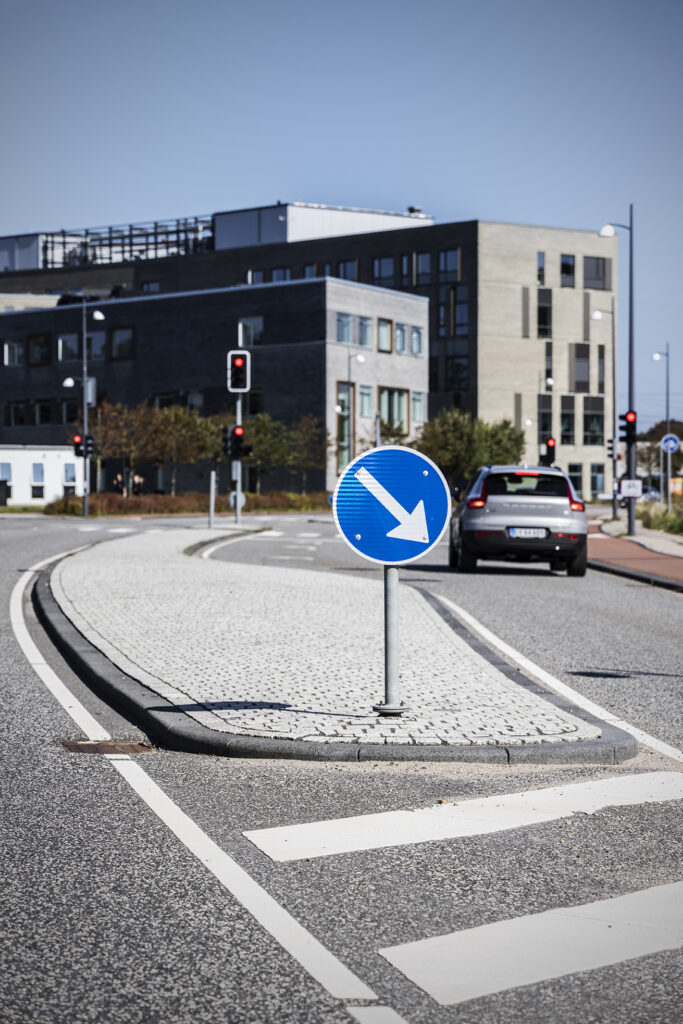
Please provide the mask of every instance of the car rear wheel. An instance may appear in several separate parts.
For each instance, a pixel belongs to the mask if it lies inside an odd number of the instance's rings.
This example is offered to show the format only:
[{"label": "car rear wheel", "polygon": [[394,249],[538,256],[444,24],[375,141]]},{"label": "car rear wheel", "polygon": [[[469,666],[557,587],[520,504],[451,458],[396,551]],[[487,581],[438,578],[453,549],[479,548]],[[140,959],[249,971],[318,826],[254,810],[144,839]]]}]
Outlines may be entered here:
[{"label": "car rear wheel", "polygon": [[568,576],[577,577],[585,576],[587,565],[587,550],[585,542],[581,549],[567,564],[567,572]]},{"label": "car rear wheel", "polygon": [[458,563],[457,567],[460,572],[465,573],[472,573],[476,571],[477,565],[477,559],[473,552],[465,546],[461,536],[458,544],[457,555]]}]

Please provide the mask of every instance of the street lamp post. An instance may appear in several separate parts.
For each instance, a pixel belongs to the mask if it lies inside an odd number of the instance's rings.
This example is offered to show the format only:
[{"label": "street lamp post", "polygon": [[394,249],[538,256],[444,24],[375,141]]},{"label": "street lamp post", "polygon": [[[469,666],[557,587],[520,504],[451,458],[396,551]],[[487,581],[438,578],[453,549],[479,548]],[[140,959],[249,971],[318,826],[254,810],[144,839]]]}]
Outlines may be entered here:
[{"label": "street lamp post", "polygon": [[351,370],[351,364],[353,359],[362,364],[365,360],[365,356],[361,353],[352,354],[350,347],[347,354],[347,381],[348,397],[347,395],[348,407],[349,439],[349,462],[351,462],[355,456],[355,420],[352,389]]},{"label": "street lamp post", "polygon": [[[669,343],[666,343],[666,352],[658,352],[654,353],[652,358],[656,361],[666,358],[666,433],[669,434],[670,430],[670,399],[669,366],[670,362]],[[666,472],[666,482],[667,512],[671,512],[671,496],[670,491],[671,469],[671,451],[667,449],[666,458],[667,467]],[[660,473],[660,495],[662,484]]]},{"label": "street lamp post", "polygon": [[[599,234],[603,237],[613,237],[616,228],[621,228],[629,231],[629,346],[628,369],[628,410],[634,410],[635,401],[634,394],[634,277],[633,262],[634,240],[633,203],[629,205],[629,224],[608,223],[601,228]],[[634,479],[636,474],[636,447],[635,441],[627,446],[627,474],[629,479]],[[631,536],[635,534],[635,498],[629,496],[627,500],[628,524],[627,533]]]},{"label": "street lamp post", "polygon": [[[84,294],[82,300],[82,410],[84,445],[88,434],[88,387],[87,364],[87,301]],[[88,517],[89,477],[89,456],[85,447],[84,448],[83,463],[84,472],[83,495],[83,516]],[[106,318],[100,310],[93,310],[93,319],[100,321]]]},{"label": "street lamp post", "polygon": [[611,310],[596,310],[589,315],[591,320],[601,320],[604,313],[611,316],[611,350],[612,372],[612,491],[612,518],[616,520],[618,516],[618,455],[617,402],[617,359],[616,348],[615,303],[614,296],[611,298]]}]

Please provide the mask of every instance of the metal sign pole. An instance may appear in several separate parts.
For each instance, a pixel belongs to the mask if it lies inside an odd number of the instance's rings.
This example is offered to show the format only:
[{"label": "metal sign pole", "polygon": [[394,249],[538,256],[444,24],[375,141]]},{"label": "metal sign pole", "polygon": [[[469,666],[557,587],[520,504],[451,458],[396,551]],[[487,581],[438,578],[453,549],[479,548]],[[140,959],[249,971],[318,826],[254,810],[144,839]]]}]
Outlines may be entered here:
[{"label": "metal sign pole", "polygon": [[216,489],[216,469],[214,465],[210,472],[210,486],[209,509],[209,518],[208,525],[211,530],[214,526],[215,499]]},{"label": "metal sign pole", "polygon": [[372,707],[381,716],[399,716],[409,708],[400,701],[399,680],[399,570],[397,566],[384,565],[384,621],[385,643],[385,701]]},{"label": "metal sign pole", "polygon": [[[242,473],[242,464],[240,459],[233,462],[233,475],[235,479],[236,486],[235,493],[235,522],[239,527],[241,520]],[[237,394],[236,399],[236,426],[242,426],[242,398],[241,394]],[[241,321],[238,324],[238,339],[237,343],[239,348],[243,347],[243,325]]]}]

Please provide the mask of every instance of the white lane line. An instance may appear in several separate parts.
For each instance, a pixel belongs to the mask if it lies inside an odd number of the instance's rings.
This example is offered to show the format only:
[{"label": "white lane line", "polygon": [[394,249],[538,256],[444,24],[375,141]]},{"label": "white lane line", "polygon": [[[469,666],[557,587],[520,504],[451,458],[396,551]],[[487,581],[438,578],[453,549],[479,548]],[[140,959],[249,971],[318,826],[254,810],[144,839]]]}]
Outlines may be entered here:
[{"label": "white lane line", "polygon": [[557,909],[379,950],[390,963],[441,1005],[448,1006],[502,991],[619,963],[683,945],[683,883],[678,882],[580,906]]},{"label": "white lane line", "polygon": [[361,1024],[406,1024],[404,1018],[400,1017],[396,1011],[389,1007],[385,1006],[364,1006],[350,1007],[345,1007],[352,1017]]},{"label": "white lane line", "polygon": [[302,555],[271,555],[272,560],[286,560],[305,561],[314,562],[315,560],[314,556]]},{"label": "white lane line", "polygon": [[319,532],[300,532],[295,535],[299,538],[310,538],[308,539],[318,538],[323,535]]},{"label": "white lane line", "polygon": [[120,527],[116,528],[109,528],[106,532],[113,534],[124,534],[129,533],[136,532],[135,528]]},{"label": "white lane line", "polygon": [[[302,926],[202,831],[200,827],[167,796],[136,762],[126,755],[102,755],[160,819],[283,948],[333,997],[343,1000],[378,1000],[376,994]],[[29,635],[23,618],[22,599],[26,587],[35,572],[54,561],[84,549],[80,547],[59,554],[35,564],[21,576],[14,588],[10,601],[10,618],[15,635],[24,653],[49,690],[90,740],[106,740],[112,738],[79,702],[43,659]],[[386,1024],[405,1024],[401,1017],[386,1018]],[[376,1017],[373,1024],[385,1024],[381,1017]],[[380,1005],[371,1009],[388,1009]],[[358,1008],[345,1007],[350,1012]],[[374,1019],[367,1017],[368,1024]]]},{"label": "white lane line", "polygon": [[466,625],[526,672],[532,675],[551,689],[570,700],[577,706],[608,723],[631,734],[642,744],[678,762],[683,762],[683,752],[623,720],[617,718],[609,711],[590,700],[537,665],[509,645],[484,626],[473,616],[449,599],[440,595],[434,595]]},{"label": "white lane line", "polygon": [[110,762],[138,795],[187,848],[276,940],[291,955],[336,999],[378,999],[373,991],[326,949],[282,907],[229,856],[214,843],[198,825],[171,800],[136,762],[118,760]]},{"label": "white lane line", "polygon": [[591,814],[604,808],[683,799],[683,772],[655,772],[645,774],[631,775],[465,801],[454,805],[439,805],[415,810],[386,812],[287,826],[247,831],[242,834],[273,860],[279,862],[334,855],[351,852],[487,834],[565,818],[578,813]]},{"label": "white lane line", "polygon": [[106,527],[102,526],[94,525],[86,525],[78,527],[78,532],[90,532],[102,530]]},{"label": "white lane line", "polygon": [[96,720],[68,689],[42,656],[29,634],[23,615],[22,605],[24,593],[35,572],[52,562],[84,549],[79,547],[53,556],[38,563],[22,574],[12,591],[10,599],[10,621],[17,641],[28,661],[53,696],[79,727],[87,739],[95,741],[111,739],[110,735]]},{"label": "white lane line", "polygon": [[235,537],[229,537],[221,539],[201,551],[199,556],[203,559],[208,559],[219,548],[242,541],[249,538],[249,534],[245,534]]}]

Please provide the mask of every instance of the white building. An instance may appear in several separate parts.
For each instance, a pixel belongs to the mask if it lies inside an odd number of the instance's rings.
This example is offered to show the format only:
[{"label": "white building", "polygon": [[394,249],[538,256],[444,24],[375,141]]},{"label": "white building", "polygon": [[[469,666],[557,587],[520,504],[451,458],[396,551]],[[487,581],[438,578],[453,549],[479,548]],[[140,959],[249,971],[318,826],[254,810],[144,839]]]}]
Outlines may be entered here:
[{"label": "white building", "polygon": [[66,495],[83,496],[83,460],[75,456],[72,446],[26,445],[0,445],[0,503],[5,503],[9,506],[42,506]]}]

